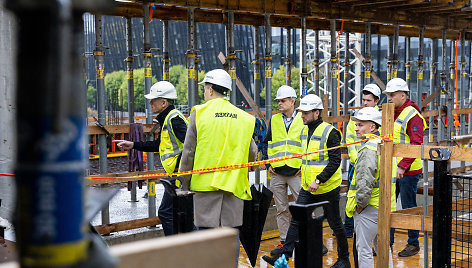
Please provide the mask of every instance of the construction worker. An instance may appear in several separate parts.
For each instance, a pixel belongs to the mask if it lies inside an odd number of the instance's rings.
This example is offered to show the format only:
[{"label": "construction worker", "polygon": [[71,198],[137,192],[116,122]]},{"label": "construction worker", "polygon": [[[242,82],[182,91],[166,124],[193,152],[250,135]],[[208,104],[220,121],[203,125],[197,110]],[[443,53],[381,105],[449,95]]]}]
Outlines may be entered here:
[{"label": "construction worker", "polygon": [[[339,193],[342,177],[340,165],[341,161],[341,150],[339,148],[302,157],[301,176],[302,188],[296,201],[297,204],[308,204],[325,201],[330,202],[323,206],[324,214],[328,221],[330,227],[334,232],[337,240],[338,260],[331,268],[337,268],[350,267],[348,245],[345,229],[340,216],[339,203],[340,197]],[[300,136],[303,153],[316,151],[321,149],[339,146],[341,141],[341,134],[336,128],[322,120],[321,115],[321,111],[323,108],[321,99],[317,95],[310,94],[301,99],[301,103],[298,109],[302,114],[302,119],[305,126],[302,131]],[[263,259],[273,266],[275,262],[282,254],[286,257],[290,258],[298,240],[298,222],[292,218],[284,246],[280,249],[279,254],[272,256],[263,256]]]},{"label": "construction worker", "polygon": [[[231,104],[226,97],[231,88],[232,83],[230,75],[224,70],[216,69],[207,73],[201,84],[204,84],[204,94],[205,104],[193,106],[189,119],[189,125],[183,149],[180,171],[185,171],[239,164],[255,160],[257,152],[257,146],[252,139],[255,123],[255,118]],[[242,168],[202,174],[192,174],[190,180],[187,175],[182,184],[184,190],[189,189],[195,192],[194,199],[194,222],[196,227],[200,229],[214,228],[222,226],[237,227],[242,225],[244,200],[251,200],[251,194],[248,179],[248,168]]]},{"label": "construction worker", "polygon": [[[360,148],[357,153],[354,174],[347,196],[346,212],[347,216],[354,218],[354,227],[356,235],[355,246],[357,250],[358,258],[358,263],[360,268],[373,268],[374,264],[372,248],[373,243],[378,231],[379,185],[380,157],[377,153],[377,146],[381,141],[380,137],[362,143]],[[355,132],[359,140],[365,139],[367,134],[371,134],[380,135],[379,130],[382,119],[381,111],[373,107],[367,107],[358,111],[354,119],[356,122]],[[394,211],[396,207],[395,189],[395,185],[392,181],[391,210]],[[389,250],[389,267],[393,267],[391,253]],[[395,169],[392,173],[393,182],[395,175]]]},{"label": "construction worker", "polygon": [[[268,130],[264,141],[262,154],[264,159],[270,159],[295,154],[300,154],[302,151],[300,137],[300,132],[304,126],[301,117],[301,113],[297,113],[295,109],[295,101],[297,97],[295,90],[291,87],[283,84],[277,91],[276,99],[280,113],[273,116],[270,121]],[[280,239],[280,243],[276,249],[280,248],[283,246],[290,223],[290,215],[288,203],[288,187],[296,201],[301,185],[300,169],[302,160],[297,158],[277,162],[267,165],[271,178],[270,188],[274,195],[273,195],[277,211],[277,222]],[[277,250],[272,253],[276,254]]]},{"label": "construction worker", "polygon": [[[394,114],[394,143],[401,144],[412,144],[419,145],[423,143],[423,139],[424,131],[427,126],[426,122],[421,114],[418,105],[408,98],[409,89],[407,84],[402,78],[394,78],[387,83],[385,93],[388,98],[388,102],[393,103],[395,107]],[[401,198],[402,209],[412,208],[417,206],[416,200],[417,186],[420,177],[422,173],[422,160],[413,158],[405,158],[397,157],[397,185]],[[408,243],[406,247],[397,254],[401,257],[406,257],[414,255],[419,252],[419,243],[418,239],[419,235],[419,230],[408,230]],[[394,242],[394,229],[391,230],[391,247]]]},{"label": "construction worker", "polygon": [[[373,84],[367,84],[362,91],[362,107],[375,107],[378,111],[379,107],[377,106],[381,94],[381,90],[377,85]],[[350,185],[354,171],[354,165],[356,161],[357,157],[357,151],[361,148],[361,144],[355,144],[347,147],[350,160],[349,170],[348,175],[348,181]],[[356,135],[355,127],[356,127],[355,121],[351,118],[348,123],[346,130],[346,143],[351,143],[355,142],[359,140]],[[352,217],[346,215],[344,224],[346,232],[348,238],[353,238],[353,230],[354,226]]]},{"label": "construction worker", "polygon": [[[186,133],[187,131],[187,121],[181,112],[174,107],[174,102],[177,98],[176,88],[169,81],[161,81],[154,84],[150,89],[150,93],[145,95],[146,99],[150,100],[151,108],[153,113],[158,113],[156,118],[162,128],[159,136],[156,140],[150,141],[133,142],[129,141],[120,141],[117,145],[121,148],[127,150],[134,149],[147,152],[159,152],[161,163],[165,171],[169,173],[177,171],[178,169]],[[171,195],[165,191],[158,211],[158,216],[161,221],[165,236],[173,234],[173,203]]]}]

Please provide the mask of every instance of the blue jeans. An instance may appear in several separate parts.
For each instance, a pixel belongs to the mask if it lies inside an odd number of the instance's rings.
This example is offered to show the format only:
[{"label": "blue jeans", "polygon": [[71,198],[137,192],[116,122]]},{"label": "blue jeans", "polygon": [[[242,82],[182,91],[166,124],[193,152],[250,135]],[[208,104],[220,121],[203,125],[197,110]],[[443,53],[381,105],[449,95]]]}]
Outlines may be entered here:
[{"label": "blue jeans", "polygon": [[[337,242],[337,246],[338,258],[348,259],[349,255],[348,244],[345,230],[340,216],[339,203],[339,192],[340,188],[339,187],[329,192],[322,194],[314,195],[302,188],[296,201],[297,204],[309,204],[324,201],[329,201],[329,204],[323,206],[324,214],[330,227],[334,232]],[[292,218],[285,243],[282,249],[282,253],[291,257],[296,243],[298,240],[298,233],[299,223]]]},{"label": "blue jeans", "polygon": [[171,195],[166,192],[168,191],[164,191],[164,194],[159,207],[158,212],[158,216],[161,221],[163,230],[166,237],[173,234],[173,199]]},{"label": "blue jeans", "polygon": [[[421,174],[417,174],[419,175],[405,176],[402,178],[397,180],[396,185],[398,189],[399,187],[401,199],[402,209],[417,207],[416,199],[417,189],[417,185]],[[419,230],[408,230],[408,244],[419,246],[418,236],[419,237]],[[393,245],[394,241],[394,237],[395,229],[392,227],[390,237],[390,244]]]}]

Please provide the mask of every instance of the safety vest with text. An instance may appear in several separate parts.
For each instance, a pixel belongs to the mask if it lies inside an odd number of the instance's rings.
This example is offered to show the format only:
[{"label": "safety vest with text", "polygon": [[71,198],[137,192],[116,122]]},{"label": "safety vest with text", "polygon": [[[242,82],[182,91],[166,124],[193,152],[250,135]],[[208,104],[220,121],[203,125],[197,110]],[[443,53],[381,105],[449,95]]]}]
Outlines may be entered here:
[{"label": "safety vest with text", "polygon": [[187,125],[187,121],[182,113],[178,109],[174,109],[169,112],[164,121],[161,131],[161,138],[159,148],[160,159],[164,169],[168,174],[175,171],[176,166],[178,158],[181,153],[183,148],[183,144],[176,136],[174,131],[172,127],[171,120],[176,117],[181,117]]},{"label": "safety vest with text", "polygon": [[[406,106],[400,114],[394,123],[394,135],[393,142],[397,144],[410,144],[410,139],[407,133],[407,126],[409,121],[416,115],[417,115],[422,119],[423,123],[423,130],[427,129],[427,124],[425,120],[421,114],[412,106]],[[421,159],[415,159],[411,165],[409,171],[413,171],[422,169],[423,164]],[[402,157],[397,157],[397,164],[404,158]]]},{"label": "safety vest with text", "polygon": [[[346,205],[346,214],[348,217],[352,217],[356,209],[357,204],[356,197],[357,188],[356,183],[356,172],[354,171],[353,179],[352,179],[347,196],[348,199]],[[378,156],[377,171],[376,171],[374,184],[369,201],[369,204],[378,210],[379,206],[379,188],[380,166],[380,156]],[[396,186],[395,182],[396,174],[396,168],[392,168],[392,174],[391,197],[391,211],[396,211],[396,203],[395,192]],[[358,153],[363,150],[371,150],[377,152],[378,145],[381,141],[381,139],[374,139],[366,142],[361,148]],[[396,160],[397,159],[393,158],[393,167],[396,167]]]},{"label": "safety vest with text", "polygon": [[[324,169],[327,165],[329,161],[328,151],[323,151],[323,152],[307,155],[302,157],[301,177],[303,190],[307,190],[309,186]],[[327,140],[332,130],[333,131],[339,131],[331,125],[325,122],[321,122],[314,131],[309,141],[307,141],[308,133],[308,126],[304,127],[300,136],[303,153],[311,152],[327,148]],[[336,171],[325,183],[321,183],[317,191],[311,194],[316,195],[326,193],[340,186],[342,179],[342,175],[340,165]]]},{"label": "safety vest with text", "polygon": [[[267,151],[269,159],[291,155],[296,154],[301,154],[302,150],[300,138],[300,133],[304,126],[303,121],[301,117],[301,113],[298,112],[289,127],[288,131],[287,131],[283,120],[282,113],[275,114],[271,120],[271,128],[272,140],[268,142],[268,151]],[[286,165],[293,168],[299,169],[302,162],[301,158],[288,159],[288,160],[271,163],[272,167],[280,167]]]},{"label": "safety vest with text", "polygon": [[[247,162],[248,160],[250,145],[255,125],[255,118],[249,114],[231,104],[227,99],[217,98],[209,101],[204,104],[193,107],[191,111],[195,110],[196,114],[195,120],[197,133],[197,142],[195,151],[194,170],[200,169],[234,165]],[[243,200],[252,200],[249,184],[247,168],[218,171],[210,173],[192,175],[190,185],[190,189],[196,191],[216,191],[221,190],[233,193],[237,197]]]}]

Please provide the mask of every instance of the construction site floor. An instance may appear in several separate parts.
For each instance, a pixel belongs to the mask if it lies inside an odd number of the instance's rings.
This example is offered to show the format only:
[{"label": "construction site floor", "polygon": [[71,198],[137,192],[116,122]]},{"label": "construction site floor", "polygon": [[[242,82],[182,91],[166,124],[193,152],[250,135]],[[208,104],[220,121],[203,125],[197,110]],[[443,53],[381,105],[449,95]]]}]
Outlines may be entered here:
[{"label": "construction site floor", "polygon": [[[421,234],[419,240],[420,244],[420,250],[419,254],[409,257],[399,257],[398,252],[402,250],[407,243],[408,237],[406,231],[401,231],[397,230],[395,237],[395,243],[393,246],[393,266],[396,268],[424,267],[424,239]],[[269,255],[271,250],[277,246],[279,242],[278,231],[275,230],[264,233],[259,252],[257,262],[255,267],[265,268],[266,267],[272,267],[265,262],[262,258],[263,255]],[[336,240],[332,233],[331,229],[328,227],[324,227],[323,232],[323,240],[325,245],[329,250],[327,255],[323,257],[323,267],[329,267],[335,263],[337,259],[337,253],[336,249],[337,245]],[[242,246],[240,247],[239,268],[252,267]],[[350,255],[351,266],[354,267],[354,260],[352,254],[352,246],[353,238],[348,239]],[[429,263],[428,267],[432,267],[431,260],[431,255],[432,241],[430,237],[429,242]],[[290,259],[289,264],[290,267],[294,267],[294,263],[293,259]],[[376,262],[377,257],[374,257],[374,261]]]}]

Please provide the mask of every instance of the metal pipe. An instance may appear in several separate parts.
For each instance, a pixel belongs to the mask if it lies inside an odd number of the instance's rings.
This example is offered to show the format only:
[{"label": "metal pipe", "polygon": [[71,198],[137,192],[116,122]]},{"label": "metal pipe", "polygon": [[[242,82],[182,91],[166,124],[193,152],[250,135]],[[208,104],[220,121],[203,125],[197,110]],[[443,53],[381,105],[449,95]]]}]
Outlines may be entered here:
[{"label": "metal pipe", "polygon": [[315,75],[315,85],[314,83],[315,94],[318,96],[320,96],[320,91],[319,80],[320,76],[319,61],[319,30],[315,30],[315,53],[314,62],[313,62],[315,70],[314,69]]},{"label": "metal pipe", "polygon": [[364,70],[364,85],[370,84],[371,82],[372,59],[371,50],[372,52],[372,41],[371,26],[371,22],[366,22],[365,46],[365,58],[364,63],[365,61]]},{"label": "metal pipe", "polygon": [[[466,77],[467,75],[466,70],[466,66],[465,39],[466,33],[464,30],[461,35],[460,45],[461,47],[460,51],[461,59],[460,66],[461,64],[460,73],[460,90],[459,94],[460,102],[460,108],[462,109],[466,108],[466,94],[465,96],[466,88]],[[460,135],[464,135],[467,134],[465,122],[466,120],[466,116],[467,115],[464,114],[460,115],[461,128],[460,126]],[[465,162],[461,162],[461,166],[465,165]]]},{"label": "metal pipe", "polygon": [[127,16],[127,30],[126,34],[127,40],[127,47],[128,57],[126,58],[127,66],[128,81],[127,85],[128,91],[128,119],[129,117],[128,123],[131,124],[135,122],[134,115],[134,80],[133,65],[134,59],[133,55],[132,36],[132,18]]},{"label": "metal pipe", "polygon": [[163,79],[164,81],[168,81],[170,80],[169,69],[170,65],[169,50],[169,35],[168,37],[169,31],[169,21],[167,20],[163,20],[163,60],[162,58],[163,66]]},{"label": "metal pipe", "polygon": [[[431,55],[430,76],[430,87],[429,94],[432,95],[436,88],[436,82],[435,80],[437,72],[437,64],[438,52],[437,54],[438,40],[436,39],[432,39],[431,51]],[[433,142],[433,133],[434,117],[430,116],[429,119],[428,137],[430,138],[428,140],[430,144],[431,143]],[[438,105],[437,100],[434,100],[434,104],[433,101],[430,106],[430,110],[432,110]]]},{"label": "metal pipe", "polygon": [[[15,169],[16,194],[15,229],[18,254],[19,267],[76,267],[90,259],[88,237],[85,233],[87,221],[84,209],[84,180],[85,170],[88,165],[86,148],[87,132],[85,87],[82,80],[81,65],[84,43],[82,14],[74,11],[71,1],[10,1],[4,2],[16,15],[18,24],[16,66],[16,92],[25,98],[16,97],[16,126],[18,134],[16,144],[18,148]],[[103,50],[100,31],[94,53],[97,66],[97,78],[103,79]],[[72,253],[64,257],[62,253],[65,247]],[[101,108],[100,122],[104,122],[105,117]],[[98,27],[101,31],[101,20],[98,16]],[[107,168],[101,161],[102,165],[100,172]],[[106,159],[106,146],[104,155],[99,157]],[[98,81],[103,92],[102,81]],[[30,49],[33,44],[35,49]]]},{"label": "metal pipe", "polygon": [[[345,49],[344,54],[345,52],[344,69],[344,80],[343,105],[343,115],[348,115],[349,98],[349,82],[350,62],[349,41],[350,33],[346,31],[345,36]],[[347,122],[343,122],[343,128],[345,131],[345,135],[343,135],[343,142],[344,144],[346,140],[345,140],[347,132]]]},{"label": "metal pipe", "polygon": [[336,20],[334,19],[330,19],[330,26],[331,48],[330,70],[331,74],[330,84],[331,100],[331,108],[332,112],[331,114],[332,116],[336,116],[338,112],[337,110],[338,100],[337,101],[338,95],[337,87],[338,71],[338,64],[336,52]]},{"label": "metal pipe", "polygon": [[188,39],[187,63],[188,75],[188,108],[189,106],[188,112],[190,113],[191,108],[197,104],[197,91],[195,90],[197,85],[195,81],[196,75],[196,57],[197,57],[195,49],[195,43],[194,39],[196,38],[195,27],[194,28],[195,20],[194,7],[188,7],[187,12]]},{"label": "metal pipe", "polygon": [[387,81],[391,80],[392,79],[392,75],[393,67],[392,69],[393,53],[393,38],[392,36],[388,36],[388,41],[387,60]]},{"label": "metal pipe", "polygon": [[444,140],[444,125],[445,121],[444,116],[441,115],[442,108],[444,107],[446,103],[447,86],[447,82],[446,55],[447,51],[446,50],[447,45],[446,41],[446,31],[447,30],[443,29],[442,36],[441,62],[441,66],[440,81],[441,90],[440,103],[438,107],[439,114],[438,117],[438,142]]},{"label": "metal pipe", "polygon": [[[470,51],[469,58],[469,99],[468,97],[469,108],[471,108],[472,106],[472,66],[472,42],[469,42]],[[472,130],[472,116],[469,115],[468,124],[468,132],[469,134]]]},{"label": "metal pipe", "polygon": [[[253,62],[254,66],[254,98],[256,105],[260,105],[260,94],[261,90],[260,71],[260,53],[259,49],[260,41],[260,35],[259,26],[254,26],[254,58],[255,58]],[[255,171],[255,184],[260,184],[260,170],[258,167]],[[258,160],[259,158],[259,151],[258,153]]]},{"label": "metal pipe", "polygon": [[418,60],[417,61],[418,68],[417,71],[417,85],[416,96],[412,96],[413,100],[418,104],[421,106],[421,102],[422,98],[421,97],[423,85],[424,60],[424,26],[422,26],[421,28],[420,26],[419,37]]},{"label": "metal pipe", "polygon": [[195,61],[195,83],[194,87],[195,101],[197,105],[199,102],[198,86],[199,78],[199,62],[198,51],[199,53],[198,46],[198,37],[197,26],[197,22],[195,19],[193,24],[194,30],[194,41]]},{"label": "metal pipe", "polygon": [[447,91],[448,96],[447,103],[448,108],[447,111],[447,134],[446,139],[450,140],[454,135],[454,120],[452,112],[453,107],[454,109],[455,77],[456,79],[455,70],[455,40],[451,40],[450,43],[451,52],[450,59],[450,65],[449,63],[450,70],[449,83],[449,87]]},{"label": "metal pipe", "polygon": [[398,55],[399,36],[399,26],[397,23],[394,27],[393,46],[393,51],[392,70],[392,78],[397,78],[398,70],[398,62],[399,64]]},{"label": "metal pipe", "polygon": [[405,37],[405,75],[407,84],[409,89],[411,89],[411,47],[411,38],[409,37]]},{"label": "metal pipe", "polygon": [[287,45],[286,52],[286,59],[285,63],[286,67],[286,85],[291,86],[291,64],[291,31],[290,33],[291,28],[287,28],[287,37],[286,41]]},{"label": "metal pipe", "polygon": [[[265,85],[266,89],[265,93],[266,97],[265,101],[266,111],[266,121],[270,121],[272,114],[272,57],[271,52],[272,44],[272,40],[270,20],[270,14],[264,14],[265,22],[265,58],[264,56],[265,62]],[[270,180],[268,179],[267,184],[268,188],[270,185]],[[270,174],[267,170],[268,177],[269,179]]]},{"label": "metal pipe", "polygon": [[228,19],[226,29],[226,40],[227,58],[229,69],[229,73],[232,79],[232,89],[230,95],[230,100],[233,105],[236,105],[236,96],[237,98],[236,91],[236,57],[234,45],[234,11],[227,11]]},{"label": "metal pipe", "polygon": [[[145,94],[149,94],[152,83],[152,67],[151,60],[152,56],[150,38],[150,21],[149,4],[144,2],[143,7],[144,14],[143,21],[143,25],[144,49],[143,53],[144,59],[144,86]],[[155,184],[156,180],[154,179],[149,179],[148,182],[148,202],[148,214],[150,218],[156,216],[156,197],[152,188]],[[153,115],[152,108],[149,101],[146,101],[146,124],[153,124]],[[148,151],[146,165],[147,163],[147,170],[154,170],[154,153]],[[131,202],[137,202],[136,195],[136,182],[133,181],[131,191]],[[154,140],[154,135],[148,135],[146,140],[150,141]]]},{"label": "metal pipe", "polygon": [[[301,77],[300,84],[301,82],[300,91],[300,97],[305,96],[308,92],[308,83],[307,79],[308,75],[307,71],[306,52],[306,36],[307,32],[306,23],[306,17],[301,17],[301,42],[300,46],[301,50],[300,55],[301,61],[301,65],[300,67],[301,71],[300,75]],[[315,39],[315,43],[318,45],[317,41]],[[316,62],[317,55],[315,56],[315,60]],[[317,35],[318,31],[316,31]],[[315,54],[317,54],[316,52],[315,50]]]},{"label": "metal pipe", "polygon": [[[94,54],[96,65],[96,71],[97,101],[98,119],[98,123],[102,126],[106,126],[106,120],[105,101],[106,95],[104,81],[104,57],[105,53],[103,45],[102,24],[102,18],[100,15],[96,15],[95,18],[95,49]],[[107,174],[107,149],[106,134],[98,134],[99,160],[99,168],[100,174]],[[103,207],[101,211],[101,220],[102,224],[109,224],[110,222],[109,208],[108,204]]]}]

